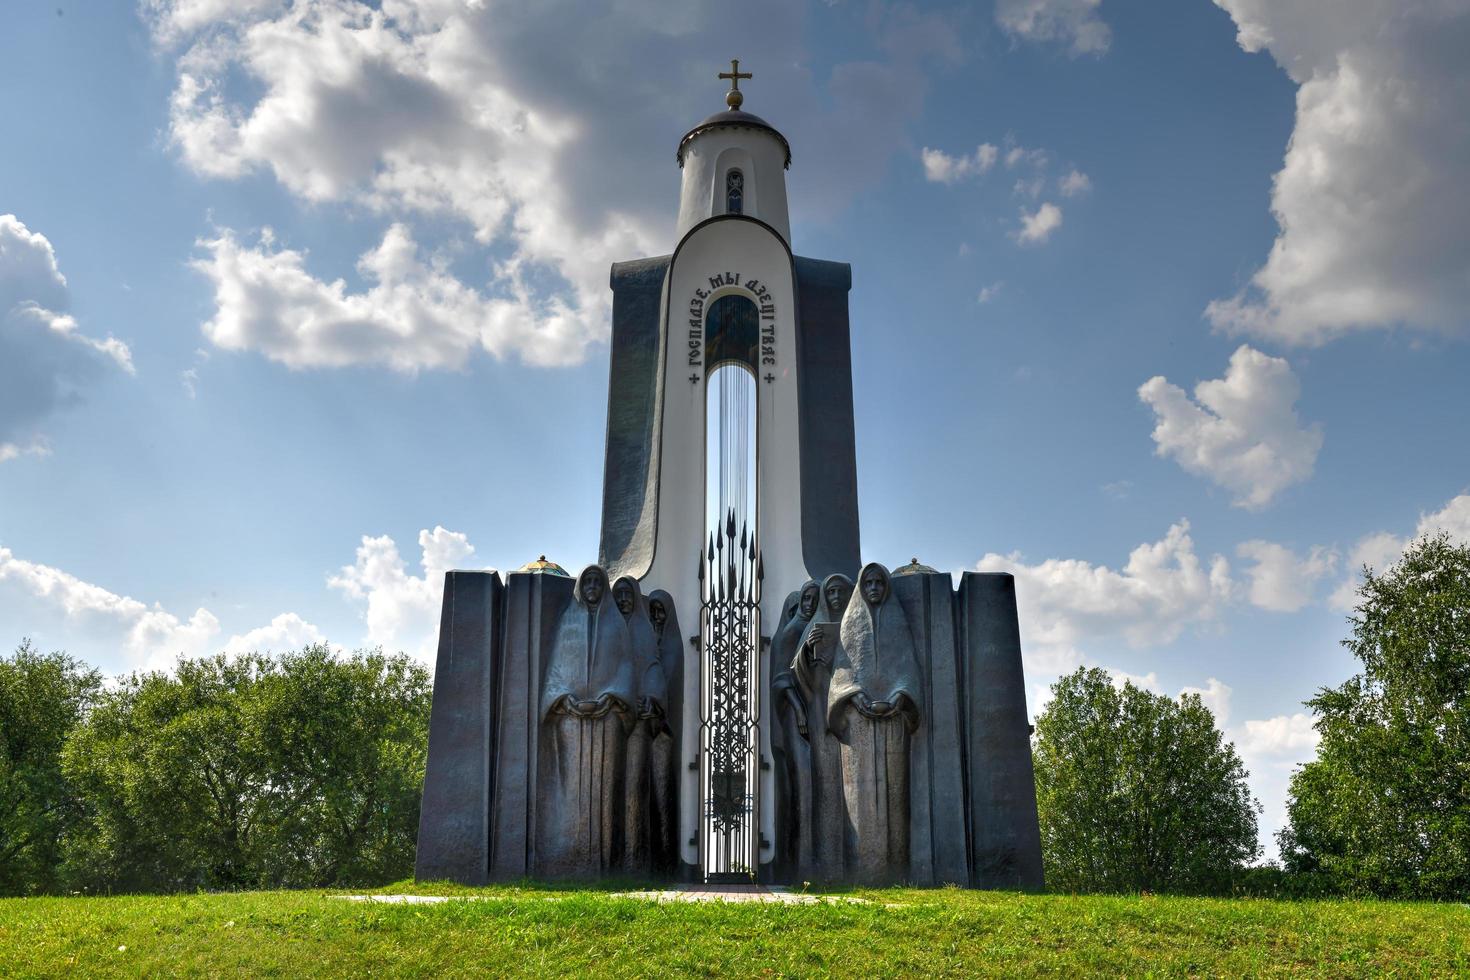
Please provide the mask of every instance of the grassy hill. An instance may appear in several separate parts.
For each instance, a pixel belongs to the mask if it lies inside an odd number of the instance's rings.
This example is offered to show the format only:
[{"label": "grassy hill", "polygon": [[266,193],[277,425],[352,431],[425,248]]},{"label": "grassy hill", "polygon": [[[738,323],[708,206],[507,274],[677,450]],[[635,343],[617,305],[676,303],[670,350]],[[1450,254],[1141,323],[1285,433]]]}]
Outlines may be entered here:
[{"label": "grassy hill", "polygon": [[521,888],[470,889],[403,885],[383,891],[462,895],[469,899],[434,905],[362,904],[321,892],[265,892],[161,896],[0,899],[0,975],[118,975],[191,973],[269,975],[462,974],[466,975],[733,976],[959,976],[1055,973],[1234,975],[1318,974],[1336,976],[1470,974],[1470,908],[1460,905],[1343,901],[1287,901],[1135,897],[1031,896],[983,892],[890,890],[852,892],[868,902],[801,905],[657,903],[615,897],[604,891]]}]

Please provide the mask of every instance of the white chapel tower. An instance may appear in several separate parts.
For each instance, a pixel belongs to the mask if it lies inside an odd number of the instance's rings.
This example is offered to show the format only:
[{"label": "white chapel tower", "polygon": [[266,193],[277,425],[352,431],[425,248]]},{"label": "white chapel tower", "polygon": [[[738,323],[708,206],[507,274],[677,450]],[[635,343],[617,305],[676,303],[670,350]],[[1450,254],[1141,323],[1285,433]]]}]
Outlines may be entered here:
[{"label": "white chapel tower", "polygon": [[[753,670],[741,676],[751,728],[749,790],[758,824],[747,829],[747,846],[774,838],[768,719],[758,692],[768,689],[770,666],[763,642],[775,627],[784,595],[808,580],[857,570],[859,550],[847,308],[850,269],[844,264],[797,258],[791,249],[785,174],[793,159],[787,139],[767,121],[742,109],[738,60],[728,74],[727,109],[708,117],[683,135],[676,152],[683,179],[673,255],[615,265],[611,384],[601,560],[614,577],[626,574],[672,594],[687,633],[708,620],[708,586],[730,571],[733,548],[745,562],[744,578],[761,580],[748,599],[759,607],[759,626],[751,627]],[[684,669],[683,744],[691,749],[710,737],[711,679],[717,670],[705,651],[691,644]],[[684,768],[685,860],[697,864],[699,801],[712,791],[698,785],[699,770]]]}]

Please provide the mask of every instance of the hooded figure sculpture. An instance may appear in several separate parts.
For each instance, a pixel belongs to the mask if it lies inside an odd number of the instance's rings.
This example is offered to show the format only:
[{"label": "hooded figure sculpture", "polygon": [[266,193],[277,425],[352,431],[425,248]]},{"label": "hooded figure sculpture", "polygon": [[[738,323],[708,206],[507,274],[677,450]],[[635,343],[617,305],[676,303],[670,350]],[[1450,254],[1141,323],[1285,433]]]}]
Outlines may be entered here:
[{"label": "hooded figure sculpture", "polygon": [[844,875],[844,846],[847,822],[841,771],[841,746],[827,723],[829,698],[835,649],[839,642],[839,625],[849,604],[853,587],[851,579],[842,574],[833,574],[824,579],[821,590],[821,603],[804,633],[792,667],[806,710],[808,743],[811,757],[812,817],[811,866],[797,868],[803,879],[838,880]]},{"label": "hooded figure sculpture", "polygon": [[605,570],[591,565],[578,576],[574,596],[559,620],[542,688],[537,835],[537,871],[550,877],[597,877],[613,870],[620,856],[615,849],[624,817],[623,792],[627,738],[634,721],[637,697],[630,629],[610,594]]},{"label": "hooded figure sculpture", "polygon": [[820,604],[820,585],[810,579],[797,591],[790,593],[782,607],[782,619],[774,638],[771,659],[773,669],[772,698],[776,722],[772,730],[772,744],[776,765],[778,860],[783,870],[798,872],[813,865],[811,760],[806,705],[792,667],[799,653],[801,639]]},{"label": "hooded figure sculpture", "polygon": [[858,584],[859,599],[849,604],[842,619],[827,704],[827,726],[840,740],[842,781],[848,819],[847,872],[856,880],[874,882],[903,878],[909,867],[909,738],[920,722],[921,687],[913,637],[902,606],[893,595],[887,569],[873,562],[862,569]]},{"label": "hooded figure sculpture", "polygon": [[665,590],[654,590],[648,597],[648,612],[657,645],[659,666],[666,694],[663,698],[654,698],[649,722],[652,735],[650,770],[652,794],[652,856],[655,870],[667,873],[677,870],[679,859],[677,786],[680,732],[682,717],[683,647],[673,599]]},{"label": "hooded figure sculpture", "polygon": [[648,616],[637,579],[624,575],[613,583],[613,600],[628,626],[632,647],[636,721],[628,737],[624,789],[623,845],[622,867],[628,874],[646,874],[651,870],[652,840],[652,788],[650,780],[651,746],[656,726],[663,726],[663,709],[666,699],[666,685],[658,654],[657,637]]}]

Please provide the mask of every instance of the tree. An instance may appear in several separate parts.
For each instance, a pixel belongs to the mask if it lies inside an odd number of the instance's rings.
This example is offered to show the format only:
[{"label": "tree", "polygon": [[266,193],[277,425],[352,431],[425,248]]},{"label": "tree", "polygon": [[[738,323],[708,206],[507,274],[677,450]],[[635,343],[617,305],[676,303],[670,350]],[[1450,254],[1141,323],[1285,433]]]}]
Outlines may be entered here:
[{"label": "tree", "polygon": [[1470,654],[1470,544],[1455,544],[1443,534],[1418,540],[1381,576],[1366,568],[1345,646],[1361,663],[1362,671],[1337,688],[1324,688],[1309,702],[1321,740],[1317,758],[1293,774],[1288,805],[1288,824],[1278,837],[1285,867],[1295,873],[1321,875],[1342,891],[1383,896],[1460,899],[1470,893]]},{"label": "tree", "polygon": [[68,869],[76,880],[93,889],[144,890],[379,883],[407,873],[411,867],[425,752],[430,690],[427,671],[404,656],[386,657],[376,651],[339,659],[321,645],[277,658],[259,655],[180,660],[174,673],[134,674],[105,694],[65,747],[64,768],[87,802],[87,825],[68,849]]},{"label": "tree", "polygon": [[256,748],[280,782],[280,803],[265,856],[269,878],[284,885],[377,883],[403,876],[412,869],[427,748],[430,683],[426,669],[402,656],[389,658],[375,652],[340,661],[318,645],[281,658],[278,672],[264,678],[253,700],[248,731],[262,742]]},{"label": "tree", "polygon": [[1256,819],[1261,807],[1249,793],[1245,770],[1231,743],[1226,742],[1197,695],[1183,695],[1177,700],[1141,690],[1130,683],[1115,688],[1105,670],[1081,669],[1053,684],[1051,702],[1037,720],[1033,749],[1045,874],[1049,888],[1068,891],[1213,891],[1226,887],[1231,876],[1259,854]]},{"label": "tree", "polygon": [[28,894],[56,889],[62,841],[77,813],[76,800],[61,771],[61,750],[68,732],[77,724],[100,687],[100,674],[62,653],[39,654],[26,639],[10,658],[0,658],[0,894]]}]

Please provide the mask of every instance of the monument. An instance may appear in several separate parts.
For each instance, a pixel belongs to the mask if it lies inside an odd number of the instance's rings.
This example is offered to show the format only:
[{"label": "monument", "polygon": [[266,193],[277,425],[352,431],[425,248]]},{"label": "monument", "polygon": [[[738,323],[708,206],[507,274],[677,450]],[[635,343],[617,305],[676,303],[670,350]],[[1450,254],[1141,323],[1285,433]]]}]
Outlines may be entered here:
[{"label": "monument", "polygon": [[611,876],[702,882],[883,883],[1040,888],[1041,858],[1013,579],[1007,574],[966,572],[959,580],[914,561],[893,571],[860,558],[846,264],[797,256],[792,250],[784,177],[793,157],[783,134],[743,108],[738,60],[728,73],[727,107],[689,129],[677,146],[682,186],[673,254],[614,264],[608,417],[599,561],[573,578],[545,557],[511,573],[452,571],[446,575],[415,876],[479,884],[524,877],[588,879]]}]

